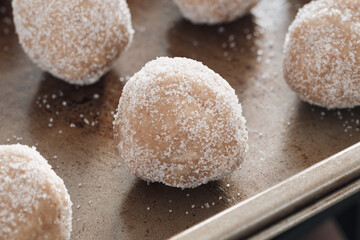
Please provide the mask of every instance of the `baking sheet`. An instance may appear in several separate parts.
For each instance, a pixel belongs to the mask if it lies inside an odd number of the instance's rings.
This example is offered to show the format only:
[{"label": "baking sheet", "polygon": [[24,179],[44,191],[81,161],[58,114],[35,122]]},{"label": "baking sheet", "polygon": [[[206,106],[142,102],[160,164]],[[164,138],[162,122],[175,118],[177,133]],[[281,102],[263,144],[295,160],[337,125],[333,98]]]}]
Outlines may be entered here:
[{"label": "baking sheet", "polygon": [[[234,239],[248,239],[249,237],[257,239],[256,233],[262,232],[265,234],[258,239],[268,239],[285,230],[289,225],[298,223],[304,221],[317,211],[321,211],[331,206],[330,202],[321,206],[314,207],[314,202],[324,199],[338,190],[347,189],[351,182],[359,178],[360,174],[360,142],[316,164],[270,188],[260,193],[255,196],[245,200],[175,236],[171,240],[190,240],[194,239],[201,240]],[[338,201],[344,200],[347,196],[338,196]],[[300,211],[309,207],[313,211]],[[288,220],[286,228],[284,221]],[[272,232],[266,231],[273,228]]]},{"label": "baking sheet", "polygon": [[[182,19],[176,7],[168,0],[128,0],[136,32],[132,46],[116,63],[114,68],[97,83],[86,87],[71,86],[42,71],[30,61],[19,46],[11,19],[11,4],[9,0],[0,1],[0,144],[22,143],[35,146],[49,162],[59,176],[63,178],[73,201],[73,228],[72,239],[165,239],[189,227],[263,191],[283,181],[322,160],[360,141],[359,127],[360,109],[329,111],[303,103],[289,89],[284,82],[281,71],[282,49],[285,34],[299,7],[307,1],[264,0],[248,15],[235,22],[221,26],[195,26]],[[113,112],[116,108],[123,87],[127,78],[137,71],[148,61],[163,55],[170,56],[186,56],[203,62],[221,75],[235,88],[241,102],[249,131],[250,149],[242,167],[226,179],[193,189],[183,190],[167,187],[161,184],[147,184],[130,174],[123,163],[118,159],[112,131]]]},{"label": "baking sheet", "polygon": [[360,191],[360,179],[359,179],[352,182],[345,187],[342,188],[320,200],[316,202],[296,213],[290,217],[282,220],[268,228],[254,235],[251,239],[261,239],[272,238],[277,236],[281,233],[285,232],[295,226],[313,217],[317,214],[319,214],[328,209],[334,206],[344,200],[353,196]]}]

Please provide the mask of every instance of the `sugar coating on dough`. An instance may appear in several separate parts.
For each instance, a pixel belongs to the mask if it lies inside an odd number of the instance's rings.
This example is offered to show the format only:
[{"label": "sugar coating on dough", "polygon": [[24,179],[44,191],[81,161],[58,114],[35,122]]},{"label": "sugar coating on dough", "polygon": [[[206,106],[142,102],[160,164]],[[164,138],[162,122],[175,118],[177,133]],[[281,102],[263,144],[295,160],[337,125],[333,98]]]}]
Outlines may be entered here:
[{"label": "sugar coating on dough", "polygon": [[148,63],[128,81],[123,90],[115,118],[114,127],[120,155],[131,171],[143,179],[152,182],[161,182],[171,186],[183,188],[192,188],[208,182],[219,179],[230,173],[240,165],[248,148],[247,142],[248,134],[245,128],[245,120],[242,114],[242,109],[234,90],[221,76],[199,62],[185,58],[175,58],[161,57]]},{"label": "sugar coating on dough", "polygon": [[317,1],[313,1],[302,8],[291,25],[285,41],[283,66],[284,76],[288,84],[294,91],[298,93],[301,99],[313,104],[329,108],[348,108],[360,105],[360,5],[360,1],[356,0],[321,0]]},{"label": "sugar coating on dough", "polygon": [[58,77],[71,83],[80,85],[93,83],[109,70],[122,51],[131,43],[134,31],[131,24],[131,18],[129,9],[125,0],[34,0],[12,0],[15,27],[18,34],[21,45],[30,58],[43,69]]},{"label": "sugar coating on dough", "polygon": [[227,22],[232,21],[244,15],[250,11],[260,0],[173,0],[176,4],[185,18],[196,24],[215,24]]},{"label": "sugar coating on dough", "polygon": [[46,239],[59,240],[70,239],[72,215],[71,202],[69,195],[62,179],[58,177],[47,162],[35,149],[22,145],[19,144],[15,145],[0,145],[0,240],[39,240]]}]

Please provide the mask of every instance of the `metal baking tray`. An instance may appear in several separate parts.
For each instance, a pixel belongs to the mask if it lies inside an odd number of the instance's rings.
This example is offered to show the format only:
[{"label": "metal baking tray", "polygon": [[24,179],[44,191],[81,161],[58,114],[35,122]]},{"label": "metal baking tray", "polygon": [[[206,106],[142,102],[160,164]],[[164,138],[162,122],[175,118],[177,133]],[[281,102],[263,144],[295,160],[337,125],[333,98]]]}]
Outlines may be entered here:
[{"label": "metal baking tray", "polygon": [[[329,201],[320,200],[332,191],[343,191],[335,200],[339,201],[351,192],[358,191],[359,182],[349,183],[359,178],[360,170],[359,144],[338,155],[338,153],[360,141],[359,127],[360,108],[330,111],[301,102],[285,83],[282,76],[282,46],[287,29],[297,11],[307,1],[264,0],[248,15],[232,23],[220,26],[195,26],[182,19],[179,12],[172,2],[167,0],[128,0],[136,32],[132,46],[121,57],[112,70],[94,85],[83,87],[72,86],[42,71],[28,59],[19,45],[12,21],[10,0],[0,1],[0,144],[9,144],[18,142],[36,147],[64,180],[73,201],[73,226],[72,239],[166,239],[186,230],[174,239],[215,239],[220,236],[235,237],[257,234],[261,238],[273,236],[328,205]],[[242,104],[247,123],[250,149],[241,168],[225,179],[192,189],[181,190],[158,184],[148,184],[133,176],[119,159],[113,139],[112,124],[115,109],[127,78],[136,72],[148,61],[163,55],[168,56],[184,56],[201,61],[224,77],[236,91]],[[315,204],[316,208],[308,210],[308,204]]]}]

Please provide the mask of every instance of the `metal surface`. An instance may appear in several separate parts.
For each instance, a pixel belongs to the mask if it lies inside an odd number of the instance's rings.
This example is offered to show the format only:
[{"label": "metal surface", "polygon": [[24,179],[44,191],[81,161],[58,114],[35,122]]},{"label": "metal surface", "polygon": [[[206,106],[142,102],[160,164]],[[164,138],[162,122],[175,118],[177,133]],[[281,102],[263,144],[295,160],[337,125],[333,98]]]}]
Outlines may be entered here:
[{"label": "metal surface", "polygon": [[[127,52],[123,54],[112,70],[93,86],[75,87],[61,81],[42,71],[28,59],[19,45],[11,20],[11,6],[9,0],[0,1],[0,144],[21,143],[35,146],[49,161],[58,175],[63,178],[74,204],[73,211],[74,216],[72,239],[162,239],[170,237],[240,202],[250,198],[295,175],[328,157],[360,141],[359,127],[360,109],[329,111],[302,103],[285,84],[281,73],[282,49],[285,34],[298,9],[305,1],[289,1],[285,0],[263,1],[247,16],[222,27],[195,26],[183,20],[171,0],[128,0],[136,32],[133,44]],[[242,104],[249,132],[250,149],[241,168],[225,179],[194,189],[183,190],[167,187],[161,184],[147,184],[130,174],[126,167],[118,158],[112,132],[112,113],[116,108],[124,83],[118,80],[136,72],[148,61],[162,55],[173,56],[184,56],[200,60],[224,77],[236,91]]]},{"label": "metal surface", "polygon": [[299,208],[324,195],[345,183],[347,183],[360,175],[360,143],[359,143],[315,165],[279,184],[261,193],[234,206],[178,235],[172,238],[173,240],[202,239],[215,239],[244,238],[257,231],[269,224],[277,221],[286,215]]},{"label": "metal surface", "polygon": [[285,232],[290,229],[318,214],[324,211],[350,197],[360,192],[360,179],[359,179],[352,182],[348,185],[336,191],[316,202],[304,208],[292,215],[274,224],[260,232],[252,236],[248,239],[261,239],[272,238],[277,236],[281,233]]}]

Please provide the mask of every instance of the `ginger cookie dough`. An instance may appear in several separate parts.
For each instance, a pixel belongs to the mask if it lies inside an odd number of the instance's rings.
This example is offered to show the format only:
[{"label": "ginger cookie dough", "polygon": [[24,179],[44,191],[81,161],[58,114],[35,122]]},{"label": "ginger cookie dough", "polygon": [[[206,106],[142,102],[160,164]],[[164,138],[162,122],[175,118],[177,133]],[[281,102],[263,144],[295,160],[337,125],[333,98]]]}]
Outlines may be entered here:
[{"label": "ginger cookie dough", "polygon": [[299,12],[290,27],[285,41],[283,66],[284,76],[289,86],[304,100],[310,103],[328,108],[350,108],[360,105],[360,47],[359,43],[360,39],[360,1],[348,0],[320,0],[313,1],[306,5]]},{"label": "ginger cookie dough", "polygon": [[114,61],[118,58],[121,53],[132,41],[133,31],[129,9],[125,0],[46,0],[12,0],[15,27],[21,44],[24,50],[33,61],[44,70],[70,83],[82,85],[94,83],[105,73],[111,68]]},{"label": "ginger cookie dough", "polygon": [[235,20],[235,19],[239,18],[249,12],[260,0],[174,0],[175,3],[179,8],[183,16],[187,19],[196,24],[218,24]]},{"label": "ginger cookie dough", "polygon": [[248,147],[247,142],[248,138],[241,106],[233,88],[221,76],[199,62],[185,58],[175,58],[161,57],[148,63],[128,81],[123,90],[114,124],[114,128],[121,158],[133,173],[146,181],[161,182],[167,185],[182,188],[192,188],[211,181],[220,179],[238,168],[243,159]]},{"label": "ginger cookie dough", "polygon": [[35,149],[22,145],[18,144],[16,145],[0,145],[0,240],[42,240],[46,239],[61,240],[69,240],[72,227],[71,225],[72,219],[72,204],[69,195],[62,179],[58,177],[47,162]]}]

